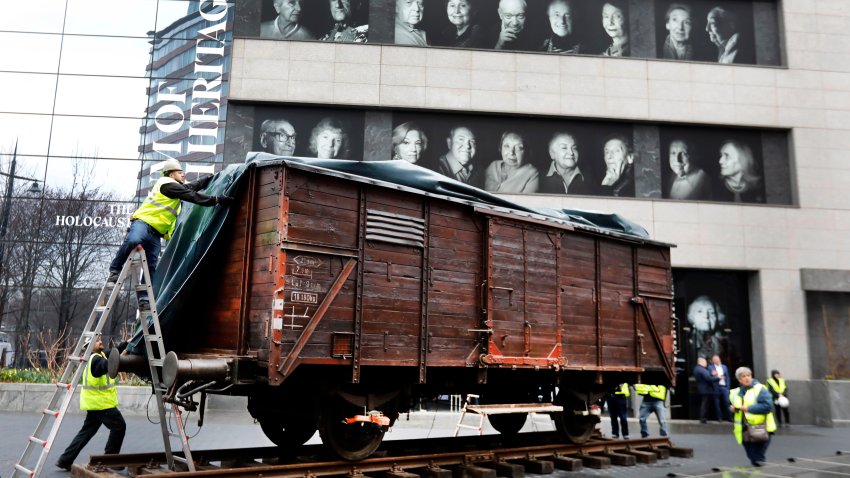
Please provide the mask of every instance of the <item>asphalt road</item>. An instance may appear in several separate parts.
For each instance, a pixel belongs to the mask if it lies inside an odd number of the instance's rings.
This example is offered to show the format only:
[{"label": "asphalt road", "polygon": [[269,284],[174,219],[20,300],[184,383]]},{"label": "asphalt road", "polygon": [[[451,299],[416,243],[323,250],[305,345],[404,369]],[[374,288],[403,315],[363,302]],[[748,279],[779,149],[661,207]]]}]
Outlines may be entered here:
[{"label": "asphalt road", "polygon": [[[647,478],[674,476],[687,477],[792,476],[810,478],[850,476],[850,428],[826,428],[803,426],[782,429],[774,438],[768,451],[768,466],[758,469],[751,468],[742,448],[734,442],[729,424],[701,424],[685,421],[673,421],[671,435],[675,446],[694,448],[694,458],[661,460],[656,464],[631,467],[616,467],[606,470],[587,470],[572,473],[557,471],[554,478],[614,477]],[[258,447],[271,445],[247,413],[233,412],[215,412],[207,415],[205,426],[199,430],[195,418],[191,416],[187,430],[191,434],[198,433],[190,442],[193,449]],[[26,439],[39,420],[36,414],[0,412],[0,476],[10,477],[14,465],[26,445]],[[450,436],[459,417],[458,413],[422,411],[410,414],[410,421],[404,415],[387,435],[386,439],[401,439]],[[150,423],[145,416],[126,416],[128,430],[122,452],[145,452],[162,450],[160,426]],[[68,473],[53,467],[56,459],[82,424],[83,414],[69,414],[65,419],[41,477],[67,477]],[[76,463],[86,463],[88,455],[102,453],[108,431],[102,428],[79,457]],[[551,423],[545,415],[537,415],[527,423],[526,430],[551,430]],[[636,419],[632,424],[634,436],[639,435]],[[608,421],[603,419],[602,432],[608,432]],[[796,463],[788,463],[788,457],[797,457]],[[319,443],[317,434],[310,443]],[[831,465],[827,462],[846,463],[842,465]],[[845,452],[840,456],[835,455],[838,450]]]}]

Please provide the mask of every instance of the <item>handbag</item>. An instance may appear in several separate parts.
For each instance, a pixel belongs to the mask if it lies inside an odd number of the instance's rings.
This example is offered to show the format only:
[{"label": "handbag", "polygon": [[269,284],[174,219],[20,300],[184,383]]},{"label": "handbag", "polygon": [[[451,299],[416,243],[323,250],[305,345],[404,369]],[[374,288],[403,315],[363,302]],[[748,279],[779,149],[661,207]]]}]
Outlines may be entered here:
[{"label": "handbag", "polygon": [[746,414],[742,411],[743,426],[742,441],[748,443],[756,443],[767,442],[770,438],[766,426],[766,422],[762,424],[756,425],[750,424],[746,419]]}]

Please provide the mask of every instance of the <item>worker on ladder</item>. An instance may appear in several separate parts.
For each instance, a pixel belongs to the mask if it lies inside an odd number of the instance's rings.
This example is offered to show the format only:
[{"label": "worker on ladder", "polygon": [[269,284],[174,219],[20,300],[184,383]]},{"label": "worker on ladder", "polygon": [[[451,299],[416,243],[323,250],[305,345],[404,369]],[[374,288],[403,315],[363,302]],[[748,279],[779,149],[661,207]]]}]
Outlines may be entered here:
[{"label": "worker on ladder", "polygon": [[[221,204],[227,206],[234,198],[226,196],[211,196],[198,192],[207,186],[213,176],[208,176],[197,181],[186,183],[184,173],[179,162],[174,159],[167,159],[163,165],[162,176],[154,185],[141,205],[132,215],[131,224],[123,243],[116,254],[110,266],[110,272],[107,283],[113,287],[119,277],[120,271],[128,256],[140,245],[144,249],[150,274],[154,275],[161,248],[161,239],[169,240],[173,232],[181,209],[181,201],[186,201],[205,207]],[[147,291],[138,291],[137,296],[139,310],[149,310],[150,306]]]},{"label": "worker on ladder", "polygon": [[[117,380],[108,378],[108,362],[102,339],[99,334],[95,339],[94,347],[82,375],[82,389],[80,393],[80,409],[87,411],[83,426],[56,462],[56,467],[69,471],[75,459],[103,424],[111,431],[105,446],[105,454],[119,454],[125,436],[126,426],[123,416],[118,409]],[[122,346],[126,346],[126,342],[118,346],[118,351],[123,351]]]}]

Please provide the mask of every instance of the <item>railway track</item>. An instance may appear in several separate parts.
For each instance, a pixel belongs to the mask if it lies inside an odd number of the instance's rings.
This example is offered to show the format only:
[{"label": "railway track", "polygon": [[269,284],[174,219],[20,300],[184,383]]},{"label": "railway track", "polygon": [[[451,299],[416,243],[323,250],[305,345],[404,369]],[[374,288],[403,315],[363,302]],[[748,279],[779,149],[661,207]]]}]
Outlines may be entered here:
[{"label": "railway track", "polygon": [[666,437],[623,440],[596,438],[582,445],[563,444],[555,432],[521,434],[512,442],[499,435],[450,438],[386,441],[374,456],[358,462],[340,461],[325,454],[325,449],[322,445],[303,446],[294,453],[275,447],[239,449],[193,450],[197,472],[166,470],[164,452],[111,455],[91,455],[88,465],[74,465],[71,477],[122,477],[109,468],[126,467],[130,475],[166,475],[170,477],[224,476],[231,477],[302,477],[339,476],[358,477],[380,474],[389,478],[449,478],[466,475],[470,478],[521,477],[526,473],[547,474],[557,469],[573,471],[583,468],[607,468],[613,466],[633,466],[638,463],[652,463],[671,456],[689,458],[693,456],[693,449],[675,447]]}]

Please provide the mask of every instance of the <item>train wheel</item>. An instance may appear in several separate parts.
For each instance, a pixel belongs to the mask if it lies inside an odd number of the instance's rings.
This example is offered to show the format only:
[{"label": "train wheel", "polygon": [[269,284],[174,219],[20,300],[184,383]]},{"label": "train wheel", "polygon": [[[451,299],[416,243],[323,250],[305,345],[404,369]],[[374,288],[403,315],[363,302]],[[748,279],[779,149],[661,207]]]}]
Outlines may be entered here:
[{"label": "train wheel", "polygon": [[358,408],[345,403],[336,403],[329,406],[322,415],[319,422],[319,430],[323,443],[344,459],[354,461],[365,459],[375,452],[382,442],[384,432],[379,425],[371,423],[362,423],[346,424],[344,420],[363,412]]},{"label": "train wheel", "polygon": [[296,447],[302,445],[306,442],[314,435],[317,430],[317,417],[289,416],[276,416],[274,417],[266,417],[258,420],[262,429],[265,434],[272,442],[281,447]]},{"label": "train wheel", "polygon": [[488,419],[490,423],[500,434],[508,436],[516,435],[523,427],[527,419],[527,413],[511,413],[509,414],[503,414],[489,415]]},{"label": "train wheel", "polygon": [[564,412],[555,413],[551,414],[555,422],[556,428],[561,434],[571,442],[575,444],[582,444],[588,441],[594,432],[595,426],[599,421],[599,417],[592,415],[575,415],[572,411],[568,410]]}]

